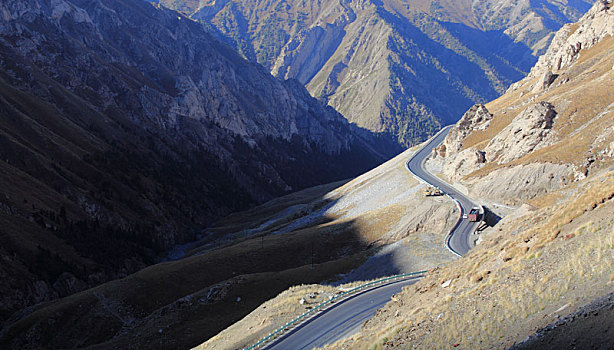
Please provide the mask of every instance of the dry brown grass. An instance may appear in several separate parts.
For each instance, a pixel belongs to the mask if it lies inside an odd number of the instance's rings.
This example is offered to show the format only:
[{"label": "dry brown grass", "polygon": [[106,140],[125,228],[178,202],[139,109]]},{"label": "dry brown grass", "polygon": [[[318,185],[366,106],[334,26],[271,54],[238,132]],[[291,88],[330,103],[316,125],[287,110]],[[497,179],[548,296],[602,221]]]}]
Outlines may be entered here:
[{"label": "dry brown grass", "polygon": [[242,212],[234,213],[216,222],[214,226],[210,229],[214,234],[221,235],[248,229],[255,227],[263,223],[272,216],[284,209],[293,205],[309,203],[323,196],[330,191],[343,185],[348,182],[348,180],[323,185],[310,188],[277,198],[257,207]]},{"label": "dry brown grass", "polygon": [[542,208],[550,207],[551,206],[558,202],[561,198],[560,197],[560,193],[556,192],[551,192],[544,195],[535,198],[531,200],[527,203],[533,207]]},{"label": "dry brown grass", "polygon": [[[595,141],[596,137],[609,127],[614,126],[614,111],[605,114],[598,119],[594,118],[614,102],[614,75],[611,68],[614,63],[614,56],[609,54],[614,47],[614,37],[608,37],[589,49],[581,52],[580,59],[570,68],[561,74],[557,80],[570,79],[567,83],[553,87],[535,98],[535,102],[548,101],[554,104],[557,114],[553,128],[554,132],[561,137],[561,142],[535,151],[524,157],[506,164],[498,164],[490,163],[467,176],[467,178],[483,176],[499,168],[507,167],[537,162],[566,163],[581,165]],[[535,81],[528,80],[517,90],[503,96],[487,105],[494,117],[489,128],[483,131],[473,131],[463,142],[463,148],[475,147],[484,148],[493,137],[509,124],[516,115],[524,108],[523,104],[536,96],[528,90]],[[593,149],[594,154],[600,151],[607,145],[602,145],[600,149]]]},{"label": "dry brown grass", "polygon": [[[458,343],[461,349],[490,348],[506,348],[552,320],[561,307],[567,312],[613,290],[611,264],[614,259],[614,195],[614,171],[590,179],[586,184],[572,186],[561,193],[556,205],[540,209],[528,218],[522,218],[504,224],[503,231],[494,233],[459,262],[436,271],[404,293],[400,304],[390,305],[367,325],[361,337],[345,342],[345,346],[360,349],[384,345],[383,348],[446,348]],[[511,235],[510,231],[530,222],[526,229]],[[451,279],[453,283],[447,288],[440,288],[441,282]],[[389,317],[397,310],[401,311],[401,318]],[[527,248],[542,245],[538,252]],[[341,348],[340,343],[332,348]],[[510,262],[504,263],[510,257]]]},{"label": "dry brown grass", "polygon": [[[31,314],[15,322],[7,331],[12,339],[29,332],[40,333],[50,347],[67,347],[56,334],[63,334],[65,339],[79,339],[83,345],[100,344],[104,347],[124,348],[133,346],[163,348],[183,348],[197,345],[257,309],[259,305],[295,285],[327,282],[336,279],[363,264],[378,246],[390,239],[391,230],[401,238],[418,233],[408,250],[418,255],[425,254],[428,261],[439,261],[448,253],[441,248],[441,239],[437,235],[413,229],[423,218],[418,215],[407,219],[408,209],[423,206],[432,211],[439,207],[434,215],[443,226],[452,226],[445,220],[454,207],[452,203],[442,206],[437,199],[425,199],[418,190],[419,185],[405,170],[403,164],[409,154],[404,154],[374,171],[345,184],[339,183],[306,190],[268,203],[252,210],[230,216],[219,223],[212,232],[219,236],[229,235],[240,238],[212,246],[198,245],[184,259],[151,266],[125,278],[56,302],[36,307]],[[243,342],[255,340],[270,328],[278,326],[278,320],[287,320],[305,310],[289,301],[270,309],[278,309],[264,324],[253,326],[253,332],[242,329],[239,333]],[[312,213],[316,219],[285,234],[271,234],[276,229]],[[270,221],[272,216],[278,219],[274,225],[253,233],[246,230]],[[300,203],[301,210],[286,217],[277,213]],[[333,202],[338,207],[330,214],[321,214],[320,209]],[[408,190],[400,204],[390,198]],[[83,327],[94,328],[86,332]],[[429,241],[437,236],[436,243]]]},{"label": "dry brown grass", "polygon": [[605,38],[589,49],[582,52],[580,57],[578,60],[577,64],[581,64],[589,60],[596,58],[601,55],[606,54],[606,55],[610,53],[612,48],[614,45],[614,36],[609,35]]},{"label": "dry brown grass", "polygon": [[[229,324],[245,316],[263,302],[292,286],[326,281],[350,270],[365,260],[363,253],[316,265],[312,268],[308,265],[282,271],[241,275],[212,284],[203,281],[200,275],[211,274],[211,270],[199,268],[193,259],[170,264],[156,265],[128,278],[103,285],[47,305],[40,305],[29,315],[12,326],[8,334],[23,332],[31,327],[47,327],[46,322],[64,322],[61,331],[77,339],[83,337],[84,345],[99,339],[111,339],[100,346],[107,348],[128,348],[137,345],[141,347],[172,348],[194,346],[220,331],[220,325]],[[126,320],[138,315],[148,315],[129,326],[141,336],[138,340],[127,334],[114,334],[124,325],[115,314]],[[106,321],[107,327],[80,333],[92,317]],[[214,301],[206,302],[212,288],[222,290]],[[176,301],[178,295],[182,295],[184,301]],[[247,333],[256,337],[261,333]],[[163,330],[162,335],[158,334],[159,329]],[[109,306],[104,307],[102,300]]]},{"label": "dry brown grass", "polygon": [[[193,349],[234,349],[243,348],[251,345],[320,304],[341,293],[372,281],[361,281],[335,286],[317,284],[293,286],[282,292],[276,297],[264,303],[238,323],[235,324]],[[305,300],[304,304],[300,304],[301,299]]]},{"label": "dry brown grass", "polygon": [[[406,291],[400,300],[389,304],[363,328],[362,334],[332,348],[448,348],[454,346],[466,349],[489,348],[506,348],[548,323],[562,310],[569,312],[614,289],[611,266],[614,256],[614,171],[604,172],[613,160],[600,155],[612,138],[597,142],[597,137],[614,126],[614,111],[604,112],[614,101],[614,58],[611,54],[614,47],[614,39],[610,37],[590,49],[582,51],[577,62],[562,72],[550,89],[537,95],[530,91],[536,80],[524,82],[518,89],[486,105],[495,116],[488,130],[474,132],[464,140],[463,146],[482,148],[520,112],[531,103],[546,101],[554,103],[557,114],[553,130],[562,142],[538,150],[516,161],[501,165],[491,164],[468,176],[473,177],[485,175],[498,168],[541,162],[574,164],[581,170],[588,155],[596,155],[597,163],[586,180],[573,182],[562,190],[533,199],[530,203],[533,207],[529,215],[504,220],[481,244],[453,265],[448,265]],[[452,283],[445,289],[440,285],[449,279]]]},{"label": "dry brown grass", "polygon": [[486,105],[487,108],[494,116],[489,127],[485,130],[477,130],[468,135],[463,142],[463,149],[474,147],[480,148],[485,147],[494,136],[510,124],[513,119],[520,110],[519,108],[510,111],[502,112],[497,112],[500,110],[499,105],[509,105],[511,100],[515,98],[519,98],[519,92],[516,92],[510,95],[505,95],[498,99]]},{"label": "dry brown grass", "polygon": [[[410,246],[404,247],[419,259],[440,261],[442,257],[436,256],[440,250],[443,233],[424,233],[429,230],[422,227],[414,229],[417,223],[399,225],[405,220],[409,223],[422,220],[420,215],[414,213],[408,214],[413,218],[408,220],[407,210],[430,202],[439,207],[433,215],[435,221],[456,207],[451,203],[441,205],[440,199],[425,199],[417,188],[411,192],[409,203],[405,201],[390,203],[388,196],[376,200],[378,209],[369,208],[359,216],[355,216],[357,206],[361,206],[367,197],[372,201],[375,193],[372,187],[375,182],[392,191],[416,188],[417,184],[408,174],[404,166],[404,162],[408,155],[404,155],[384,166],[380,171],[363,175],[328,193],[325,197],[340,199],[334,215],[328,214],[326,221],[282,235],[270,235],[263,238],[247,239],[234,249],[241,247],[241,252],[257,251],[263,240],[265,246],[276,245],[280,251],[284,249],[284,243],[294,245],[301,241],[308,246],[312,237],[317,237],[317,256],[325,256],[334,251],[334,244],[327,237],[335,237],[335,241],[344,242],[346,246],[351,246],[353,240],[360,244],[371,244],[376,247],[389,241],[406,238],[403,242]],[[312,292],[321,290],[326,294],[332,287],[320,286],[306,286],[291,289],[268,301],[249,315],[203,345],[207,348],[236,348],[257,340],[264,335],[303,313],[311,304],[300,305],[297,300]],[[356,194],[366,190],[368,196],[359,196],[360,200],[347,200]],[[443,221],[444,231],[454,223]],[[372,253],[369,249],[362,257]],[[352,236],[345,233],[352,232]],[[437,250],[431,246],[436,245]]]}]

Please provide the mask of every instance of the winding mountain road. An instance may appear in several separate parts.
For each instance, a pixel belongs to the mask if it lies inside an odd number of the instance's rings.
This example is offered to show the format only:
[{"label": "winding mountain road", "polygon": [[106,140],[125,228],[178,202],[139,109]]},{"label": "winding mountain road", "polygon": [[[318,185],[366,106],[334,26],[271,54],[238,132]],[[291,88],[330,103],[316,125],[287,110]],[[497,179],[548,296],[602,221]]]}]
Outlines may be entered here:
[{"label": "winding mountain road", "polygon": [[424,163],[435,147],[442,143],[452,126],[447,126],[436,135],[428,141],[424,147],[412,156],[406,164],[407,169],[418,178],[432,186],[437,187],[449,197],[457,202],[461,209],[461,218],[452,230],[445,243],[451,251],[460,256],[466,254],[475,244],[476,238],[474,234],[480,222],[471,222],[467,219],[462,219],[463,215],[468,213],[474,207],[482,207],[441,179],[425,170]]},{"label": "winding mountain road", "polygon": [[[390,300],[394,294],[399,293],[403,287],[414,283],[420,278],[412,278],[388,284],[359,293],[347,299],[343,300],[288,332],[264,347],[265,349],[290,350],[311,349],[335,342],[356,333],[364,322],[375,314],[375,312]],[[425,170],[424,163],[434,148],[438,146],[446,137],[452,126],[448,126],[428,141],[423,148],[416,153],[407,161],[406,166],[411,173],[422,181],[440,189],[448,196],[457,202],[461,210],[460,219],[446,238],[445,245],[454,253],[459,256],[468,252],[475,244],[474,232],[479,224],[463,218],[463,214],[468,213],[471,208],[480,206],[445,182]]]}]

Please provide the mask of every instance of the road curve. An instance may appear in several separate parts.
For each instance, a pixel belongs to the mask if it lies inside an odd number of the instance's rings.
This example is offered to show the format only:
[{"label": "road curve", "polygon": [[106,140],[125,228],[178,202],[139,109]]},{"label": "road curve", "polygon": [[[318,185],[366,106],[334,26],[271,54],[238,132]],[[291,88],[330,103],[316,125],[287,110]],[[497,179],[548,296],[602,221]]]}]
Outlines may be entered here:
[{"label": "road curve", "polygon": [[[279,338],[264,346],[265,349],[283,350],[288,349],[296,350],[305,349],[311,349],[329,344],[354,334],[366,320],[373,316],[377,310],[389,301],[393,295],[401,291],[403,287],[414,283],[420,278],[415,278],[388,284],[360,293],[340,302],[283,335]],[[445,244],[451,251],[460,256],[468,252],[475,244],[473,236],[478,224],[470,222],[466,219],[462,219],[462,214],[468,213],[471,208],[478,205],[448,184],[425,170],[423,164],[434,148],[438,146],[444,139],[452,126],[448,126],[428,141],[425,146],[412,156],[406,163],[407,169],[422,181],[439,188],[458,203],[461,209],[461,217],[446,239]]]},{"label": "road curve", "polygon": [[480,222],[471,222],[467,219],[462,219],[463,214],[469,213],[472,207],[482,207],[464,195],[449,184],[424,169],[424,163],[434,148],[441,144],[453,126],[448,126],[440,131],[437,135],[429,140],[425,146],[410,158],[406,164],[408,170],[423,181],[433,186],[438,188],[458,203],[461,209],[461,218],[451,232],[445,243],[451,251],[460,256],[466,254],[475,244],[476,238],[474,234]]},{"label": "road curve", "polygon": [[362,292],[342,301],[318,315],[288,332],[263,348],[268,349],[290,349],[294,350],[311,349],[335,342],[356,333],[366,320],[372,317],[378,309],[382,307],[391,300],[392,295],[399,293],[403,287],[417,282],[419,278],[414,278],[386,284],[379,287]]}]

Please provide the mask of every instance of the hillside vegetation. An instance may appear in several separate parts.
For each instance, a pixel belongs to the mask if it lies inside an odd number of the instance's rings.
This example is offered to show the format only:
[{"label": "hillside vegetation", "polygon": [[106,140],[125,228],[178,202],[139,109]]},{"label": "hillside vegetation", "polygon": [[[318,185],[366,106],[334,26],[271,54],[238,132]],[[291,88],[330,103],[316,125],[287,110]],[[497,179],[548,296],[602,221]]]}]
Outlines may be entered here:
[{"label": "hillside vegetation", "polygon": [[377,135],[350,125],[341,115],[312,98],[300,83],[280,81],[212,37],[202,26],[170,10],[157,8],[144,1],[120,0],[89,1],[83,0],[14,0],[0,3],[0,187],[0,279],[0,322],[4,322],[12,313],[29,306],[73,294],[112,279],[120,278],[161,260],[172,246],[193,240],[218,218],[299,189],[346,178],[365,172],[395,154],[396,148],[378,147]]},{"label": "hillside vegetation", "polygon": [[[436,348],[455,347],[463,349],[488,348],[508,348],[517,343],[517,348],[564,347],[582,344],[607,348],[613,346],[611,337],[588,338],[590,334],[611,330],[609,321],[598,324],[592,321],[601,309],[611,307],[608,297],[614,290],[614,276],[610,267],[614,254],[614,135],[614,97],[612,86],[614,79],[614,15],[608,2],[599,2],[577,23],[563,27],[527,78],[513,85],[504,96],[486,105],[486,109],[474,108],[467,113],[432,157],[430,166],[452,181],[460,181],[468,188],[470,195],[485,201],[504,201],[519,207],[483,236],[477,247],[453,265],[444,265],[399,295],[364,326],[359,335],[329,348]],[[549,323],[553,324],[525,343],[519,343]],[[545,333],[553,343],[549,345],[540,340]],[[585,306],[598,299],[600,307]],[[590,321],[576,322],[578,314]],[[587,334],[589,323],[595,328]],[[573,338],[562,333],[574,334]]]}]

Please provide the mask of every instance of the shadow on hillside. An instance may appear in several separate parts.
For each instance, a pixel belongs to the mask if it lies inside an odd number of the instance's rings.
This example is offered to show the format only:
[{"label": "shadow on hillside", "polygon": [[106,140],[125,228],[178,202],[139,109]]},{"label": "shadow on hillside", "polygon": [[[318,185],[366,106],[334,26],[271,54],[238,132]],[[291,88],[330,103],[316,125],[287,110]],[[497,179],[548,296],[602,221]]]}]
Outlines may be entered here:
[{"label": "shadow on hillside", "polygon": [[487,207],[483,205],[484,211],[484,220],[483,218],[484,224],[488,227],[494,227],[502,218]]},{"label": "shadow on hillside", "polygon": [[376,279],[400,274],[404,272],[399,263],[400,256],[400,252],[394,249],[390,249],[395,245],[394,244],[385,246],[372,254],[365,263],[343,276],[338,281],[334,281],[333,285],[339,285],[352,282],[373,280]]},{"label": "shadow on hillside", "polygon": [[[524,77],[537,61],[537,57],[533,55],[531,49],[523,43],[515,41],[502,30],[490,30],[484,31],[470,27],[460,23],[442,22],[442,25],[451,32],[455,34],[462,44],[488,61],[490,65],[498,71],[504,74],[504,78],[516,81]],[[512,68],[518,68],[520,72]]]},{"label": "shadow on hillside", "polygon": [[[352,220],[334,222],[325,212],[339,201],[325,197],[331,188],[322,187],[310,193],[300,192],[285,198],[285,202],[278,199],[247,212],[235,214],[222,221],[224,227],[217,227],[221,239],[237,232],[235,240],[212,246],[199,246],[185,258],[155,265],[128,276],[121,280],[110,282],[65,299],[61,299],[39,307],[26,317],[15,320],[3,330],[0,347],[9,349],[24,339],[37,339],[32,346],[48,348],[68,348],[80,346],[125,347],[147,345],[148,348],[184,348],[198,345],[244,317],[268,300],[292,286],[333,281],[360,265],[371,252],[374,243],[362,233],[358,224]],[[133,326],[124,329],[118,334],[118,322],[99,315],[108,313],[109,303],[122,306],[134,320]],[[262,226],[286,208],[286,203],[298,209],[277,217],[270,225]],[[283,228],[302,220],[303,224],[285,233],[279,233]],[[154,320],[157,326],[154,333],[149,325]],[[164,336],[162,341],[158,330],[163,328]],[[87,312],[81,310],[82,305],[88,305]],[[260,226],[261,230],[249,231]],[[185,333],[186,329],[198,330]]]},{"label": "shadow on hillside", "polygon": [[[459,116],[477,101],[485,101],[493,99],[500,95],[510,84],[523,78],[535,61],[529,48],[520,43],[516,43],[501,31],[480,31],[462,24],[437,21],[428,15],[418,14],[411,18],[405,18],[380,8],[378,14],[394,27],[395,34],[392,44],[400,51],[398,65],[391,61],[393,71],[407,92],[423,103],[446,124],[456,122]],[[420,69],[420,74],[416,75],[407,73],[404,65]],[[420,50],[421,55],[411,54],[416,50]],[[421,78],[428,77],[428,82]]]},{"label": "shadow on hillside", "polygon": [[563,349],[567,348],[582,349],[614,349],[614,334],[612,331],[614,328],[614,292],[584,306],[577,311],[569,315],[560,318],[553,324],[551,324],[539,330],[524,341],[513,346],[509,349],[516,350],[522,350]]}]

